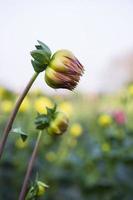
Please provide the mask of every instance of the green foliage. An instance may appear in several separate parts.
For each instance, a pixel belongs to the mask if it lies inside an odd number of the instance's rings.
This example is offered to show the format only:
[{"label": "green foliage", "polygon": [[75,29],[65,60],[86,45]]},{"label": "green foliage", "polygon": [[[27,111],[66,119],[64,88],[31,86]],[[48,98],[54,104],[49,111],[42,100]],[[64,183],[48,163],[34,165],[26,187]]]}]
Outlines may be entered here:
[{"label": "green foliage", "polygon": [[[57,104],[61,105],[61,102],[68,102],[71,104],[73,111],[70,120],[71,123],[67,133],[59,137],[54,137],[48,134],[43,134],[42,140],[39,148],[38,157],[34,166],[30,182],[34,181],[36,172],[39,171],[39,177],[51,186],[45,193],[44,197],[40,197],[40,199],[51,200],[101,200],[132,200],[133,194],[133,186],[132,182],[133,178],[133,125],[132,121],[133,117],[133,96],[129,95],[127,89],[125,89],[116,94],[93,96],[73,94],[69,96],[55,96],[50,99],[56,99]],[[34,128],[34,119],[36,115],[34,104],[39,97],[46,95],[42,93],[29,95],[30,105],[31,106],[27,111],[18,113],[17,118],[13,127],[20,127],[28,133],[28,137],[26,141],[21,143],[17,134],[11,134],[6,147],[1,164],[0,173],[0,199],[11,200],[18,199],[18,194],[20,190],[27,165],[29,159],[34,146],[38,131]],[[103,126],[99,124],[99,116],[106,113],[112,117],[112,111],[117,111],[122,110],[126,117],[126,122],[122,125],[117,124],[113,118],[112,122],[107,126]],[[1,119],[0,128],[1,134],[9,114],[10,113],[3,113],[1,105],[5,98],[3,95],[0,99],[0,105]],[[75,122],[80,124],[83,130],[82,134],[78,135],[71,132],[71,127]],[[13,94],[7,98],[14,102],[15,94]],[[42,123],[45,118],[41,117],[37,119]],[[45,115],[45,113],[40,115]]]}]

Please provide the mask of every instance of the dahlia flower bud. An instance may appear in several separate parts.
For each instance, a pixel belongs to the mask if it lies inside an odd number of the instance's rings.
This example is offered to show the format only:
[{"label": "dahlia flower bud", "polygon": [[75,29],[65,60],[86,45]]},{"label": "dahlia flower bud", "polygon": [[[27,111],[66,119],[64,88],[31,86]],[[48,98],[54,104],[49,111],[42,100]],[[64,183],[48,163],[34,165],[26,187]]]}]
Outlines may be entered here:
[{"label": "dahlia flower bud", "polygon": [[83,67],[78,60],[70,51],[66,50],[59,50],[53,55],[45,71],[45,80],[47,84],[51,87],[56,89],[60,88],[64,88],[69,90],[73,90],[77,85],[82,75],[84,70]]},{"label": "dahlia flower bud", "polygon": [[44,183],[40,181],[37,181],[38,191],[37,190],[37,195],[38,197],[43,196],[46,190],[47,187],[48,189],[48,186]]},{"label": "dahlia flower bud", "polygon": [[30,188],[26,196],[25,200],[37,199],[39,197],[43,196],[45,193],[47,188],[49,188],[49,186],[44,183],[44,182],[36,180],[32,186]]},{"label": "dahlia flower bud", "polygon": [[49,134],[56,135],[60,135],[62,134],[67,130],[68,126],[68,121],[69,121],[67,117],[64,113],[58,112],[57,112],[53,120],[52,119],[47,130]]}]

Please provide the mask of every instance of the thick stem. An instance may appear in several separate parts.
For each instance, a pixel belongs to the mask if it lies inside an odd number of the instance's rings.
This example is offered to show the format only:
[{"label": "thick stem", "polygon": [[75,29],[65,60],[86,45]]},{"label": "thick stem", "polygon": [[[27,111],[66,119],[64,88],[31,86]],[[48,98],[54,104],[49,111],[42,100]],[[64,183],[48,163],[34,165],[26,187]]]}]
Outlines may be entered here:
[{"label": "thick stem", "polygon": [[9,120],[8,120],[4,130],[3,135],[0,141],[0,159],[1,159],[4,149],[9,133],[12,127],[12,125],[15,119],[17,113],[19,109],[19,108],[28,92],[36,78],[37,78],[38,74],[39,73],[35,73],[30,80],[26,87],[21,95],[18,99],[12,112],[9,118]]},{"label": "thick stem", "polygon": [[34,162],[36,158],[38,148],[41,140],[39,139],[41,139],[42,131],[40,131],[40,134],[39,132],[38,136],[34,149],[30,160],[28,166],[26,174],[24,180],[21,190],[19,197],[19,200],[24,200],[26,195],[27,188],[29,179],[31,174]]}]

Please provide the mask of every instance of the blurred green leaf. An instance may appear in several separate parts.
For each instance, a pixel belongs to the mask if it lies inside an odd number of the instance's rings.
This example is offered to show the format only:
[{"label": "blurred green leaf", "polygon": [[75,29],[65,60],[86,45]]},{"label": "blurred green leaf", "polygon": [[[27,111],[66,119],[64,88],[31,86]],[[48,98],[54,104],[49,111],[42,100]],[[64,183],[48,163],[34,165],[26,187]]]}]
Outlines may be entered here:
[{"label": "blurred green leaf", "polygon": [[16,128],[15,128],[10,131],[13,133],[15,133],[20,135],[23,141],[24,142],[25,142],[28,136],[28,134],[22,131],[20,127]]}]

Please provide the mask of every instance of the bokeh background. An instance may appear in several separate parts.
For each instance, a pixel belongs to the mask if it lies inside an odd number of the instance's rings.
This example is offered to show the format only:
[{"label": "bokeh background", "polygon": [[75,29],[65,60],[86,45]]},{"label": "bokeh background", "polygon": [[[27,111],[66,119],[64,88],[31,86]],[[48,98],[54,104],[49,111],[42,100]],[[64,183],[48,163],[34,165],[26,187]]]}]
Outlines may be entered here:
[{"label": "bokeh background", "polygon": [[0,54],[0,136],[2,133],[6,122],[17,98],[34,72],[30,62],[31,58],[29,52],[34,49],[35,44],[38,39],[47,44],[51,49],[53,53],[57,50],[63,48],[71,50],[78,58],[85,68],[85,72],[78,86],[74,92],[63,90],[54,90],[48,87],[44,81],[44,73],[40,74],[31,91],[25,100],[21,107],[14,124],[14,128],[19,127],[28,134],[27,142],[23,142],[18,134],[10,134],[2,160],[0,171],[0,200],[13,200],[18,199],[18,195],[21,187],[27,164],[34,146],[38,133],[33,122],[37,112],[46,112],[46,106],[51,107],[55,101],[59,106],[59,109],[67,114],[70,119],[70,123],[68,131],[63,136],[54,138],[45,133],[39,149],[38,156],[32,173],[31,182],[35,179],[37,172],[40,180],[51,186],[42,199],[51,200],[119,200],[132,200],[133,192],[133,82],[133,27],[132,23],[133,15],[133,0],[99,0],[70,0],[31,0],[27,1],[5,0],[0,0],[0,44],[1,42]]}]

